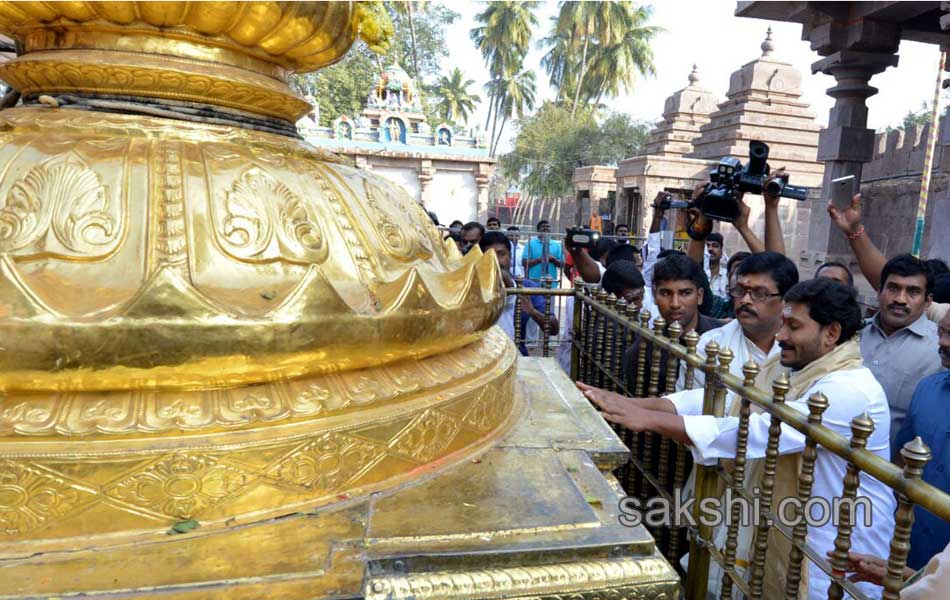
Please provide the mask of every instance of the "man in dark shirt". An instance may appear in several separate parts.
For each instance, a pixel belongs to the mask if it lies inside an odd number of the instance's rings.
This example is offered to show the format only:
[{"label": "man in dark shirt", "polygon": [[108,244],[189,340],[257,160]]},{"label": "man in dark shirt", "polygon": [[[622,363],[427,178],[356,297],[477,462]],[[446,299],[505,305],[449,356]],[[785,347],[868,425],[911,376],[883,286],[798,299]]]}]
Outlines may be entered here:
[{"label": "man in dark shirt", "polygon": [[[950,492],[950,370],[950,324],[950,312],[938,324],[938,352],[943,370],[922,379],[915,389],[907,414],[897,435],[892,453],[898,455],[903,445],[919,436],[931,450],[932,458],[924,468],[922,479],[945,492]],[[920,569],[936,554],[942,551],[950,542],[950,524],[917,505],[911,536],[911,546],[907,564],[914,569]]]}]

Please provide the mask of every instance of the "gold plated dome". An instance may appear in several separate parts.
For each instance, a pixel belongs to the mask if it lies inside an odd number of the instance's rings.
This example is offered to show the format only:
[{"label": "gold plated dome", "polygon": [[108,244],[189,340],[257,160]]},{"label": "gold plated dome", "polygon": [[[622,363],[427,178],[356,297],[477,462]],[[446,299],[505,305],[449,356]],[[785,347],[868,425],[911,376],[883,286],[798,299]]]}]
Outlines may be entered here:
[{"label": "gold plated dome", "polygon": [[[148,535],[186,518],[211,527],[326,504],[395,485],[466,459],[499,437],[518,412],[512,392],[515,352],[508,338],[492,326],[503,306],[503,290],[495,257],[475,251],[463,258],[438,233],[419,204],[379,176],[353,168],[295,138],[232,126],[30,103],[0,112],[0,546],[67,547],[78,537]],[[108,95],[117,82],[145,98],[169,98],[180,82],[202,77],[230,82],[235,72],[280,86],[280,73],[320,66],[340,57],[368,22],[354,3],[0,3],[0,29],[15,37],[26,52],[0,68],[0,76],[25,93],[55,92],[68,83],[87,96]],[[220,107],[242,97],[241,109],[269,115],[252,96],[229,96],[205,80],[197,97]],[[128,58],[143,72],[125,80],[120,63]],[[292,118],[286,104],[275,103],[275,114]]]},{"label": "gold plated dome", "polygon": [[311,71],[340,60],[360,33],[372,44],[379,43],[388,31],[369,6],[355,2],[0,2],[0,32],[19,40],[27,56],[0,66],[0,77],[24,94],[80,92],[137,96],[207,103],[294,121],[309,110],[309,106],[290,91],[285,82],[289,73]]}]

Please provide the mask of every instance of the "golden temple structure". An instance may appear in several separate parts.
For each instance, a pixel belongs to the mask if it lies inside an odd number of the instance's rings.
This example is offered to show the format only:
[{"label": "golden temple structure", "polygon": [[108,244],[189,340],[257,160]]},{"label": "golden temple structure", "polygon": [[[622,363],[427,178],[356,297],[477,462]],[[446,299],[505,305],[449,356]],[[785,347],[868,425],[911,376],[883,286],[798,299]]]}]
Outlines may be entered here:
[{"label": "golden temple structure", "polygon": [[551,597],[673,598],[679,581],[645,530],[618,524],[619,486],[609,473],[626,460],[626,449],[552,361],[517,360],[514,345],[494,324],[502,310],[504,293],[495,257],[446,246],[419,204],[383,181],[299,140],[292,125],[309,107],[286,86],[289,74],[320,68],[341,58],[359,34],[372,45],[384,44],[389,31],[369,3],[187,2],[0,2],[0,32],[16,40],[21,54],[0,66],[0,77],[23,95],[23,104],[0,113],[0,598],[61,597],[184,598],[488,598]]}]

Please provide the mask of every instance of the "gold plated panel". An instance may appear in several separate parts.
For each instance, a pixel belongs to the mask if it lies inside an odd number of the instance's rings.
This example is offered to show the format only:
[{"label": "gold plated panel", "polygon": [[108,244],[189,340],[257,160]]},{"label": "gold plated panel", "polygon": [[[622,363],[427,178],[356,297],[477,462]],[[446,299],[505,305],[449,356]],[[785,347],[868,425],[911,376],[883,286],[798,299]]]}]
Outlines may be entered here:
[{"label": "gold plated panel", "polygon": [[0,353],[0,390],[11,392],[64,392],[215,389],[376,366],[404,359],[430,356],[470,344],[497,319],[502,307],[502,285],[494,258],[474,251],[463,259],[448,251],[421,206],[362,171],[330,162],[299,140],[229,127],[199,126],[163,119],[17,107],[0,114],[0,338],[17,352]]},{"label": "gold plated panel", "polygon": [[[55,597],[81,593],[90,598],[174,599],[275,598],[290,600],[349,597],[388,598],[551,598],[579,600],[614,598],[674,600],[680,588],[675,570],[658,555],[653,540],[642,527],[628,528],[618,523],[619,485],[596,466],[592,455],[611,456],[621,443],[551,359],[520,359],[515,391],[517,404],[526,406],[514,428],[490,448],[443,471],[428,473],[368,498],[355,499],[320,508],[304,507],[278,518],[200,527],[186,534],[130,540],[98,538],[41,550],[34,545],[0,544],[0,597]],[[570,433],[567,422],[585,423],[576,432]],[[556,431],[549,431],[545,424],[560,423]]]},{"label": "gold plated panel", "polygon": [[[415,473],[459,460],[503,431],[511,418],[515,351],[502,332],[496,330],[472,347],[418,363],[412,361],[372,370],[333,376],[333,387],[321,388],[328,380],[295,383],[316,402],[315,390],[325,390],[326,414],[297,419],[287,410],[280,412],[272,394],[291,389],[291,383],[270,384],[269,391],[227,395],[227,391],[196,393],[196,397],[165,408],[194,418],[196,409],[215,407],[214,416],[230,418],[239,431],[222,431],[222,423],[213,420],[185,437],[165,413],[165,430],[142,429],[149,419],[162,419],[162,411],[140,394],[126,395],[124,406],[110,398],[56,398],[48,405],[66,417],[42,437],[17,436],[14,425],[0,441],[0,537],[12,543],[79,535],[95,535],[168,527],[177,520],[196,519],[206,523],[240,520],[304,504],[313,507],[388,486]],[[3,414],[10,420],[26,419],[43,409],[6,401]],[[99,433],[156,433],[145,437],[83,436],[96,422]],[[371,389],[376,381],[389,390]],[[484,359],[463,362],[480,354]]]}]

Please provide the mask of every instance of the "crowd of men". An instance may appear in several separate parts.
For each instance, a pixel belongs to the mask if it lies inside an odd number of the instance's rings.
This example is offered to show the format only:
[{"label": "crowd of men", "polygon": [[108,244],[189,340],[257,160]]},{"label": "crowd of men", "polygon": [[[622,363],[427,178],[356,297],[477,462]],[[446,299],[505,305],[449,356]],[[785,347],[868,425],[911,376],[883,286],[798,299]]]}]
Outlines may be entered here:
[{"label": "crowd of men", "polygon": [[[721,234],[695,235],[685,252],[661,248],[660,227],[664,214],[658,195],[649,236],[640,249],[629,242],[629,227],[616,227],[617,237],[600,239],[592,249],[567,247],[546,237],[551,225],[543,220],[525,245],[518,244],[518,227],[509,227],[506,235],[496,217],[486,223],[453,224],[449,235],[464,253],[477,244],[484,253],[493,248],[509,288],[520,277],[528,288],[578,276],[633,305],[700,335],[699,355],[711,341],[734,353],[730,371],[742,379],[742,367],[750,360],[761,366],[756,385],[766,391],[782,371],[789,374],[787,405],[808,415],[808,398],[820,391],[829,400],[821,423],[845,438],[852,437],[851,419],[865,413],[875,424],[866,448],[882,458],[902,464],[902,445],[919,436],[933,453],[922,479],[950,494],[950,367],[950,270],[941,259],[921,260],[907,253],[887,260],[870,240],[862,224],[860,194],[845,211],[829,206],[829,216],[850,244],[862,275],[877,292],[878,307],[869,318],[859,302],[854,275],[846,264],[830,262],[820,266],[813,279],[801,281],[797,265],[786,256],[778,212],[779,197],[766,197],[764,241],[751,230],[747,203],[740,201],[740,215],[733,224],[749,248],[727,257]],[[577,383],[607,420],[637,432],[653,431],[687,446],[695,463],[707,465],[735,457],[740,404],[730,393],[722,419],[702,414],[703,390],[686,390],[681,371],[675,393],[649,398],[634,398]],[[861,476],[858,495],[870,498],[873,508],[868,528],[860,505],[852,536],[851,577],[873,597],[877,596],[894,526],[894,492],[872,477]],[[908,577],[933,561],[950,563],[950,524],[918,507],[911,535]],[[796,494],[804,435],[783,425],[774,501]],[[561,319],[545,317],[542,297],[520,295],[522,330],[530,319],[563,337],[557,359],[569,371],[573,309],[568,305]],[[812,497],[840,497],[847,462],[819,447]],[[783,597],[782,583],[789,559],[787,539],[770,535],[765,597]],[[752,409],[746,453],[752,466],[765,456],[770,416]],[[805,578],[808,597],[825,597],[831,581],[823,571],[810,563]],[[810,527],[807,541],[819,550],[830,551],[834,546],[835,526]],[[640,340],[636,340],[623,359],[627,390],[637,390],[635,363]],[[753,531],[746,527],[741,534],[736,565],[749,565]],[[498,323],[514,339],[514,295]],[[750,490],[759,477],[746,477]],[[697,372],[697,387],[703,384],[703,373]],[[710,589],[719,581],[711,576]]]}]

